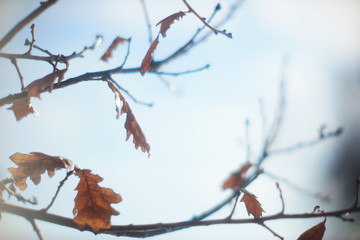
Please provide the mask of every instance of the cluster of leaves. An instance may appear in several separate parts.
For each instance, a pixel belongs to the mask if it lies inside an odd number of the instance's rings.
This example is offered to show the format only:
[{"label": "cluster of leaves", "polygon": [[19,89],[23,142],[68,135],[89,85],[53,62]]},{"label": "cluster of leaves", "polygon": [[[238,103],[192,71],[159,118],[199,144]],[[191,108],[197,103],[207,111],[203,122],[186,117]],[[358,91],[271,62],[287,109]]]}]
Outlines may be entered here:
[{"label": "cluster of leaves", "polygon": [[27,187],[26,179],[30,178],[35,185],[39,184],[41,180],[41,175],[47,172],[50,177],[54,176],[55,170],[66,169],[71,174],[75,175],[79,178],[79,182],[75,190],[77,190],[77,194],[74,200],[75,204],[73,211],[74,217],[74,221],[80,229],[88,226],[94,233],[102,229],[109,229],[111,226],[110,219],[112,215],[117,215],[120,213],[110,206],[114,203],[119,203],[122,201],[122,197],[109,188],[104,188],[98,185],[103,179],[98,175],[93,173],[88,169],[80,169],[71,161],[65,158],[57,156],[52,156],[38,152],[32,152],[29,154],[16,153],[9,157],[18,167],[14,168],[12,167],[8,169],[16,186],[21,190],[25,190]]}]

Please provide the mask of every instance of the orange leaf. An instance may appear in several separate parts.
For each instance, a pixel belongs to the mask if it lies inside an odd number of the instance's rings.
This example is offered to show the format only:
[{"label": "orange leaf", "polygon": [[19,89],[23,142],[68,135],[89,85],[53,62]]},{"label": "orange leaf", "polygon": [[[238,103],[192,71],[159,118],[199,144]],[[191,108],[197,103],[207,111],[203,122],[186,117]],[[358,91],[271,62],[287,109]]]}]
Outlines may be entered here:
[{"label": "orange leaf", "polygon": [[[125,124],[124,126],[127,131],[126,141],[131,136],[129,135],[133,135],[133,142],[135,146],[136,150],[139,146],[143,152],[147,152],[149,154],[150,149],[150,145],[147,142],[145,136],[142,131],[137,121],[136,120],[134,115],[127,101],[123,96],[118,88],[112,82],[108,81],[109,86],[115,94],[116,109],[117,113],[117,118],[119,118],[121,114],[126,113],[126,119]],[[120,110],[120,106],[121,100],[123,103],[122,107]]]},{"label": "orange leaf", "polygon": [[78,226],[82,228],[86,225],[90,227],[92,231],[96,232],[100,229],[108,229],[111,227],[110,220],[111,216],[120,214],[116,210],[111,207],[111,203],[118,203],[122,201],[121,195],[114,193],[113,189],[107,188],[102,188],[97,184],[103,180],[99,175],[92,174],[91,170],[85,169],[76,172],[76,174],[80,179],[80,180],[75,190],[79,191],[78,192],[74,200],[75,204],[73,211],[74,217],[74,221]]},{"label": "orange leaf", "polygon": [[29,176],[36,186],[41,180],[41,175],[47,170],[49,176],[51,177],[55,174],[54,170],[58,169],[65,168],[73,170],[75,165],[69,160],[56,156],[52,156],[48,155],[38,152],[32,152],[29,154],[23,154],[18,152],[9,157],[13,162],[18,165],[18,168],[8,168],[8,170],[12,175],[15,181],[15,183],[21,190],[25,190],[27,188],[26,179]]},{"label": "orange leaf", "polygon": [[159,43],[159,35],[152,43],[145,56],[142,62],[140,70],[140,73],[143,75],[150,70],[151,66],[153,52],[154,52],[156,48]]},{"label": "orange leaf", "polygon": [[234,189],[241,186],[243,183],[243,176],[248,170],[252,165],[249,163],[245,163],[240,169],[240,170],[232,174],[226,181],[223,185],[223,189],[227,189],[230,188]]},{"label": "orange leaf", "polygon": [[25,98],[27,99],[18,100],[13,102],[13,105],[8,109],[13,111],[15,115],[17,121],[21,120],[22,118],[26,116],[30,113],[32,113],[36,116],[39,115],[38,113],[33,107],[30,101],[30,98]]},{"label": "orange leaf", "polygon": [[109,61],[108,60],[112,55],[113,50],[115,50],[119,44],[123,43],[128,40],[120,37],[116,37],[113,41],[109,47],[106,51],[101,58],[101,60],[105,61]]},{"label": "orange leaf", "polygon": [[249,216],[251,214],[256,218],[260,217],[262,216],[262,212],[264,212],[259,201],[258,201],[256,196],[253,194],[244,189],[242,189],[244,195],[241,200],[243,202],[244,202]]},{"label": "orange leaf", "polygon": [[40,94],[47,89],[51,94],[53,87],[53,86],[56,79],[58,79],[58,83],[60,83],[60,81],[64,79],[64,75],[68,68],[68,64],[66,61],[66,68],[61,70],[57,70],[41,78],[30,83],[26,88],[26,89],[28,93],[28,97],[40,97]]},{"label": "orange leaf", "polygon": [[301,234],[297,240],[322,240],[324,233],[326,229],[325,225],[326,219],[325,220],[314,226],[303,233]]},{"label": "orange leaf", "polygon": [[160,25],[161,23],[160,32],[164,38],[165,36],[166,38],[166,33],[168,29],[169,29],[171,24],[173,24],[175,20],[179,20],[187,13],[180,11],[179,12],[171,15],[160,21],[156,26]]}]

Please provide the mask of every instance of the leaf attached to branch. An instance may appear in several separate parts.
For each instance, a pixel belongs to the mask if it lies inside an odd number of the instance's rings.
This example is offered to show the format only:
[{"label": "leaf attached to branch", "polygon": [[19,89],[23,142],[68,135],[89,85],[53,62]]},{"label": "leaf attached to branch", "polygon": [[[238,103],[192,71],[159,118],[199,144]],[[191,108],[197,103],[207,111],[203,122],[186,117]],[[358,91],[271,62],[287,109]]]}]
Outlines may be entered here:
[{"label": "leaf attached to branch", "polygon": [[241,200],[243,202],[244,202],[249,216],[251,214],[256,218],[258,218],[262,216],[262,214],[264,211],[262,208],[261,204],[257,199],[257,197],[253,194],[244,189],[242,189],[244,195]]},{"label": "leaf attached to branch", "polygon": [[223,185],[223,189],[229,189],[227,188],[235,189],[243,184],[244,176],[244,175],[252,165],[249,163],[245,163],[240,169],[240,170],[232,174],[226,181]]},{"label": "leaf attached to branch", "polygon": [[111,56],[112,58],[112,53],[118,46],[118,45],[123,43],[129,40],[120,37],[116,37],[113,41],[109,47],[106,51],[101,58],[101,60],[105,61],[106,63]]},{"label": "leaf attached to branch", "polygon": [[122,201],[121,195],[115,193],[112,189],[101,187],[97,184],[103,180],[99,175],[93,174],[92,175],[91,170],[85,169],[83,170],[79,170],[75,173],[80,179],[80,180],[75,190],[79,191],[78,192],[75,198],[75,205],[73,211],[74,217],[74,221],[78,226],[82,228],[87,225],[95,232],[101,229],[109,229],[111,226],[110,221],[111,215],[117,215],[120,213],[110,206],[113,203],[118,203]]},{"label": "leaf attached to branch", "polygon": [[39,115],[38,113],[33,107],[30,101],[30,98],[25,98],[27,99],[23,99],[15,101],[14,101],[12,106],[8,109],[13,111],[15,115],[17,121],[19,121],[24,117],[28,115],[29,113],[33,113],[35,116]]},{"label": "leaf attached to branch", "polygon": [[42,175],[46,170],[51,178],[55,174],[54,170],[64,168],[72,170],[74,169],[74,164],[69,160],[56,156],[51,156],[43,153],[37,152],[32,152],[29,154],[23,154],[18,152],[9,157],[13,162],[18,165],[18,168],[8,168],[8,170],[12,175],[15,181],[16,186],[18,186],[20,190],[25,190],[27,187],[26,180],[28,176],[36,185],[41,181],[41,173]]},{"label": "leaf attached to branch", "polygon": [[179,20],[187,13],[180,11],[179,12],[171,15],[160,21],[156,26],[161,25],[160,28],[160,32],[163,37],[166,37],[166,33],[168,29],[169,29],[171,24],[173,24],[175,20]]},{"label": "leaf attached to branch", "polygon": [[[139,146],[143,152],[147,152],[149,154],[150,149],[150,145],[147,142],[145,136],[142,131],[126,99],[125,99],[116,85],[110,81],[108,81],[108,84],[110,88],[115,94],[116,110],[117,114],[117,118],[118,118],[124,113],[126,113],[126,117],[125,124],[124,126],[127,132],[126,140],[128,140],[131,135],[133,135],[133,142],[135,146],[136,150]],[[121,101],[122,102],[122,106],[120,109]]]},{"label": "leaf attached to branch", "polygon": [[301,234],[297,240],[322,240],[324,233],[326,229],[325,225],[326,219],[325,220],[314,226],[303,233]]},{"label": "leaf attached to branch", "polygon": [[159,43],[159,37],[158,35],[154,41],[153,41],[144,58],[141,65],[140,70],[141,75],[143,75],[150,70],[151,66],[152,58],[154,52],[156,48]]}]

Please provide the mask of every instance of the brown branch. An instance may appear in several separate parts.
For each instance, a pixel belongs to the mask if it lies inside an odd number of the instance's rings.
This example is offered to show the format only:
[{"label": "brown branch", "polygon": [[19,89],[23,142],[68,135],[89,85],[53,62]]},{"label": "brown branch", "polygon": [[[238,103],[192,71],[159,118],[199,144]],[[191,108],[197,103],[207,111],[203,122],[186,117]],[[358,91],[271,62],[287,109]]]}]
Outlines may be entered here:
[{"label": "brown branch", "polygon": [[32,39],[29,45],[29,49],[27,53],[25,54],[27,55],[31,54],[33,48],[35,44],[35,24],[32,24],[31,27],[31,31]]},{"label": "brown branch", "polygon": [[149,36],[149,41],[150,45],[152,44],[153,40],[152,32],[151,28],[152,28],[149,17],[148,11],[146,5],[145,0],[140,0],[144,14],[146,23]]},{"label": "brown branch", "polygon": [[48,206],[44,209],[41,210],[45,212],[46,212],[51,208],[57,197],[62,187],[67,180],[73,173],[73,171],[69,171],[69,173],[68,171],[65,177],[62,181],[60,181],[59,185],[55,194]]},{"label": "brown branch", "polygon": [[283,214],[285,210],[285,205],[282,193],[282,191],[278,182],[276,182],[276,186],[279,192],[280,196],[280,198],[282,205],[281,213]]},{"label": "brown branch", "polygon": [[21,87],[21,91],[24,92],[25,90],[25,88],[24,79],[18,66],[16,58],[12,58],[11,61],[11,62],[15,67],[17,72],[20,79]]},{"label": "brown branch", "polygon": [[31,224],[39,239],[39,240],[43,240],[43,238],[41,234],[40,229],[38,228],[36,223],[34,219],[30,218],[26,218]]},{"label": "brown branch", "polygon": [[269,231],[276,237],[277,237],[282,240],[285,239],[283,237],[278,234],[264,223],[263,222],[258,224],[265,228]]},{"label": "brown branch", "polygon": [[[217,225],[230,224],[247,224],[251,223],[256,224],[260,224],[267,221],[271,221],[283,219],[301,219],[325,217],[333,217],[345,220],[342,216],[349,213],[355,213],[360,212],[360,207],[356,207],[356,208],[352,207],[334,211],[318,213],[288,214],[284,214],[280,213],[259,218],[231,219],[226,218],[222,219],[208,220],[199,221],[195,220],[172,223],[163,223],[140,225],[117,225],[113,226],[108,230],[100,230],[98,233],[120,236],[139,237],[143,237],[152,236],[192,227]],[[38,210],[34,210],[21,207],[2,202],[0,202],[0,211],[6,212],[28,218],[36,219],[66,227],[68,227],[80,230],[92,231],[87,227],[80,229],[78,228],[72,219],[63,217]]]},{"label": "brown branch", "polygon": [[13,37],[24,27],[32,21],[43,12],[51,6],[57,2],[57,0],[48,0],[48,1],[40,3],[40,7],[35,10],[26,17],[12,28],[0,41],[0,50],[2,50],[5,45],[10,42]]},{"label": "brown branch", "polygon": [[226,30],[218,30],[214,28],[206,22],[206,18],[201,17],[187,2],[186,0],[183,0],[184,3],[190,12],[191,12],[206,26],[214,32],[214,34],[218,34],[219,33],[224,35],[228,37],[228,38],[232,38],[232,34],[231,33],[227,33]]}]

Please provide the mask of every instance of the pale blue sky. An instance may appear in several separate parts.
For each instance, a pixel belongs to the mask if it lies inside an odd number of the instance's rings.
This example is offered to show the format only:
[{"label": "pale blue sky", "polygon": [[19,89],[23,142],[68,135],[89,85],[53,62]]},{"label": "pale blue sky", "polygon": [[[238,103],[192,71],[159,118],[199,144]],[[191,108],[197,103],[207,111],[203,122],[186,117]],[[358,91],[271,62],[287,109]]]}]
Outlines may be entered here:
[{"label": "pale blue sky", "polygon": [[[112,218],[112,224],[171,222],[185,220],[210,208],[228,195],[228,191],[222,191],[221,186],[225,179],[246,160],[243,143],[245,136],[244,121],[250,118],[252,147],[255,158],[261,145],[261,122],[258,100],[263,99],[268,124],[272,121],[278,97],[283,55],[287,54],[291,57],[286,73],[287,104],[285,120],[276,147],[287,146],[316,136],[319,126],[326,123],[330,129],[346,125],[348,121],[338,117],[338,111],[345,108],[338,99],[340,82],[334,73],[342,71],[351,72],[359,59],[360,26],[359,2],[348,0],[317,1],[248,0],[225,27],[235,37],[231,40],[220,35],[214,36],[188,54],[165,66],[160,70],[172,72],[188,70],[211,63],[211,69],[188,75],[165,78],[181,90],[180,94],[169,91],[156,76],[148,74],[143,77],[138,73],[126,75],[114,75],[115,80],[140,100],[154,103],[154,107],[149,108],[136,104],[129,99],[129,103],[151,146],[151,157],[134,148],[131,140],[125,142],[124,117],[117,121],[113,94],[104,82],[82,83],[42,95],[42,101],[35,98],[32,102],[40,117],[29,116],[17,123],[12,112],[3,107],[0,111],[1,178],[9,176],[6,169],[14,164],[7,158],[15,152],[39,151],[51,155],[60,155],[72,160],[82,168],[89,168],[104,178],[102,186],[112,188],[123,196],[124,202],[114,206],[122,215]],[[122,62],[124,47],[119,47],[107,64],[98,60],[115,36],[132,37],[132,45],[127,67],[139,66],[149,45],[146,26],[139,1],[133,0],[79,1],[61,0],[35,20],[37,45],[56,53],[69,54],[91,44],[98,33],[104,35],[104,41],[95,52],[89,53],[85,58],[72,60],[66,77],[73,77],[86,72],[97,71],[117,66]],[[309,189],[326,192],[333,191],[326,183],[326,174],[315,170],[326,170],[341,140],[332,140],[314,148],[269,159],[263,166],[269,171],[292,180]],[[156,237],[160,240],[171,239],[275,239],[270,232],[256,225],[237,225],[194,228]],[[162,39],[154,55],[159,58],[165,56],[185,42],[201,24],[193,16],[188,16],[171,26],[167,38]],[[12,1],[0,0],[0,37],[4,35],[16,22],[38,6],[38,1]],[[267,214],[275,213],[282,208],[274,182],[262,176],[248,190],[257,195]],[[20,217],[4,214],[0,224],[0,234],[7,239],[37,239],[29,223]],[[44,175],[38,187],[30,183],[25,195],[39,198],[39,208],[45,207],[51,199],[59,182],[66,174],[60,171],[51,179]],[[37,221],[45,239],[116,239],[105,235],[97,236]],[[310,212],[315,205],[329,206],[282,185],[287,212]],[[186,9],[181,0],[148,0],[149,14],[153,25],[170,14]],[[0,58],[0,97],[20,91],[20,86],[15,69],[8,60]],[[294,239],[321,219],[308,220],[278,221],[268,223],[286,239]],[[71,218],[77,178],[73,177],[66,184],[50,212]],[[26,83],[46,75],[52,70],[49,64],[18,60]],[[19,33],[2,52],[23,53],[28,49],[23,46],[25,38],[31,38],[28,26]],[[208,16],[217,2],[213,0],[188,0],[203,16]],[[337,239],[335,226],[325,234],[326,239]],[[246,209],[239,204],[235,217],[246,217]],[[230,205],[215,215],[219,218],[225,217],[231,209]],[[219,19],[233,1],[224,0]],[[343,223],[332,219],[328,224],[336,224],[340,230]],[[12,231],[21,225],[21,231]]]}]

